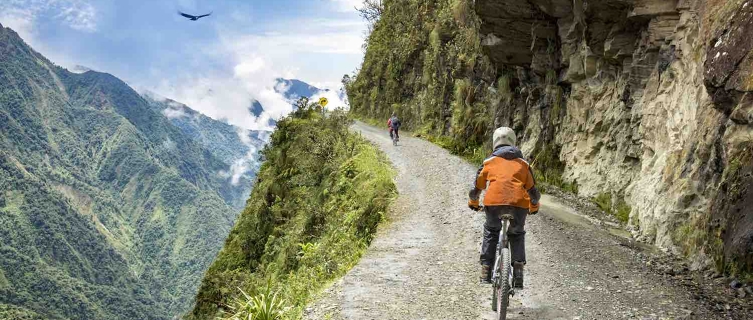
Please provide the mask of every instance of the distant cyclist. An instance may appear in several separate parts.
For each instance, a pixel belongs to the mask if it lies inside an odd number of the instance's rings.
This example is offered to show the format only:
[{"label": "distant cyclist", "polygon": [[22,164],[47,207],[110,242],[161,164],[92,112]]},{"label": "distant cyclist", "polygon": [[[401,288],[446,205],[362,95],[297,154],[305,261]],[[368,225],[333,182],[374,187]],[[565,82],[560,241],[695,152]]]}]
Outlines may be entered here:
[{"label": "distant cyclist", "polygon": [[525,221],[528,214],[538,214],[540,194],[535,185],[535,181],[531,167],[523,158],[522,152],[516,147],[516,136],[513,130],[507,127],[500,127],[493,134],[493,151],[492,156],[485,160],[474,181],[474,187],[469,194],[469,207],[476,211],[480,210],[479,198],[483,189],[487,189],[484,200],[486,218],[480,259],[481,267],[481,281],[489,283],[491,275],[490,271],[495,262],[496,249],[501,227],[500,214],[510,214],[514,217],[509,226],[507,232],[510,243],[513,268],[513,286],[517,288],[523,288],[523,267],[526,263],[525,246]]},{"label": "distant cyclist", "polygon": [[391,139],[395,139],[399,140],[399,131],[401,124],[400,120],[399,119],[396,114],[397,113],[393,113],[391,117],[389,119],[387,124],[388,124],[389,131]]}]

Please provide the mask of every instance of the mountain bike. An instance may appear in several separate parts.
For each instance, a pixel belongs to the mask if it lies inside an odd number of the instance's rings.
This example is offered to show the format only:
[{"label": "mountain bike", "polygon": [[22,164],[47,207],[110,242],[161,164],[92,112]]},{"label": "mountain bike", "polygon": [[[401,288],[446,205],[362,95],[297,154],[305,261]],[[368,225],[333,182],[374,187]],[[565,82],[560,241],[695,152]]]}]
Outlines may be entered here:
[{"label": "mountain bike", "polygon": [[502,227],[497,246],[497,253],[492,275],[493,292],[492,301],[492,310],[497,312],[497,318],[500,320],[505,320],[510,297],[514,295],[514,290],[512,286],[512,276],[511,255],[507,235],[507,230],[510,220],[513,220],[513,216],[509,214],[504,214],[500,216],[502,223]]}]

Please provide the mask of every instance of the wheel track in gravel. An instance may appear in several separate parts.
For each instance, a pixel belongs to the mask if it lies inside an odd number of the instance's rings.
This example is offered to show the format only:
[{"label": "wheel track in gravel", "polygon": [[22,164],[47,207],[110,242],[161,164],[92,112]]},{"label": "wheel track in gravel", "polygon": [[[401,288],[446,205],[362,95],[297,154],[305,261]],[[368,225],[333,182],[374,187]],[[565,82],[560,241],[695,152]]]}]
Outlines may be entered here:
[{"label": "wheel track in gravel", "polygon": [[[361,261],[341,279],[324,292],[319,300],[306,309],[304,319],[491,319],[495,316],[490,309],[491,286],[478,284],[478,250],[484,216],[470,212],[466,206],[467,192],[477,168],[425,140],[404,136],[399,146],[393,146],[387,132],[361,123],[356,123],[353,128],[384,151],[398,171],[396,182],[400,195],[391,208],[388,221],[383,225]],[[642,260],[640,251],[621,245],[624,241],[578,216],[574,210],[553,197],[543,196],[541,215],[529,217],[527,224],[527,250],[526,289],[512,298],[508,319],[724,319],[694,301],[691,293],[652,273]]]}]

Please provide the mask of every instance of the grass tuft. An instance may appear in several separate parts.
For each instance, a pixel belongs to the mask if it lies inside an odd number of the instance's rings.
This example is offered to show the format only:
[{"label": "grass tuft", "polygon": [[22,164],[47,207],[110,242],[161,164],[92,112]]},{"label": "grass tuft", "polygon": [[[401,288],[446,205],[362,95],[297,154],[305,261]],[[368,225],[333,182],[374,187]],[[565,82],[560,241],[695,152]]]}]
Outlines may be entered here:
[{"label": "grass tuft", "polygon": [[228,308],[230,309],[229,316],[224,320],[286,320],[284,308],[286,302],[279,298],[277,293],[271,293],[271,286],[268,284],[266,291],[255,296],[251,296],[239,288],[242,297],[235,299],[235,303]]}]

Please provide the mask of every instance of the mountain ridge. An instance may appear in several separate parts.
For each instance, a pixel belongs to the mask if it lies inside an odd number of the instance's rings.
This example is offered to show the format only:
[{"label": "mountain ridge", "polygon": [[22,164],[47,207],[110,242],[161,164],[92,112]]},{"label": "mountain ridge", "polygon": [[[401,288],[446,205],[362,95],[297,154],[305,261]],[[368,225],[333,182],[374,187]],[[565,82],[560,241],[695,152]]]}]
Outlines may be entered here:
[{"label": "mountain ridge", "polygon": [[[221,148],[210,150],[196,137],[188,134],[146,99],[114,75],[92,71],[76,74],[57,66],[32,49],[12,29],[0,28],[0,151],[0,248],[0,304],[22,308],[51,319],[164,319],[182,314],[192,303],[194,293],[204,272],[224,241],[253,182],[252,175],[241,179],[235,184],[221,172],[231,170],[230,158],[240,153],[245,157],[255,158],[255,152],[231,129],[206,117],[194,128],[212,136],[236,135],[237,140],[229,139],[225,151],[232,150],[231,144],[241,142],[236,151],[223,155]],[[252,144],[264,140],[249,138]]]}]

